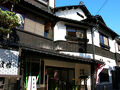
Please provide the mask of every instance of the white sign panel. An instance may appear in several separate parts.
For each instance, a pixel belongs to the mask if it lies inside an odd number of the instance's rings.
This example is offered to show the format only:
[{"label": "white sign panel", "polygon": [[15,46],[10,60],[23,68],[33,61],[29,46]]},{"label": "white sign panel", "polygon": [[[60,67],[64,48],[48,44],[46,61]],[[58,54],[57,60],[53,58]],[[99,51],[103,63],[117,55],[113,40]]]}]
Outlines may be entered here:
[{"label": "white sign panel", "polygon": [[0,75],[18,75],[18,60],[19,52],[17,51],[2,49],[0,49]]},{"label": "white sign panel", "polygon": [[27,90],[37,90],[36,85],[36,76],[29,76],[28,83]]}]

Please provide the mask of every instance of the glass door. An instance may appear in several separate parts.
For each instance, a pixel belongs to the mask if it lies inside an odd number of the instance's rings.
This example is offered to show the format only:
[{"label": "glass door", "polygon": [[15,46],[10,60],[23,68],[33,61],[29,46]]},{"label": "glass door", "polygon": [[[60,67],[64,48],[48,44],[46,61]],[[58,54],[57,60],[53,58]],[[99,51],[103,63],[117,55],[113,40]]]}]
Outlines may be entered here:
[{"label": "glass door", "polygon": [[74,69],[63,68],[53,67],[46,67],[46,79],[45,77],[46,81],[46,84],[48,88],[45,89],[48,90],[46,89],[50,90],[72,90],[72,86],[74,86],[74,79],[73,81],[74,77]]}]

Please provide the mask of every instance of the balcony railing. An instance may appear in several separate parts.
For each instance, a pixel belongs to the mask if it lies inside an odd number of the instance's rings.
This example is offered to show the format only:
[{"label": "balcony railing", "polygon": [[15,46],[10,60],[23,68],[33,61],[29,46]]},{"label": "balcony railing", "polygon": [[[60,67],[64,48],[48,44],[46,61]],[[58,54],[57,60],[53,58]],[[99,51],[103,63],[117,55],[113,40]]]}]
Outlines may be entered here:
[{"label": "balcony railing", "polygon": [[78,42],[73,42],[61,41],[57,41],[55,42],[54,43],[54,49],[59,51],[63,51],[74,52],[85,52],[86,50],[86,45],[77,43]]},{"label": "balcony railing", "polygon": [[68,51],[73,52],[85,52],[86,48],[86,47],[85,43],[74,42],[62,41],[55,41],[55,42],[52,40],[36,34],[23,30],[15,30],[11,33],[13,34],[10,34],[10,38],[8,39],[4,39],[0,40],[1,44],[9,46],[19,46],[31,48],[38,49],[38,50],[41,49],[56,50]]},{"label": "balcony railing", "polygon": [[16,33],[18,37],[19,43],[22,47],[23,46],[35,48],[37,49],[41,48],[46,49],[53,49],[53,40],[49,39],[39,35],[35,34],[22,30],[16,30]]}]

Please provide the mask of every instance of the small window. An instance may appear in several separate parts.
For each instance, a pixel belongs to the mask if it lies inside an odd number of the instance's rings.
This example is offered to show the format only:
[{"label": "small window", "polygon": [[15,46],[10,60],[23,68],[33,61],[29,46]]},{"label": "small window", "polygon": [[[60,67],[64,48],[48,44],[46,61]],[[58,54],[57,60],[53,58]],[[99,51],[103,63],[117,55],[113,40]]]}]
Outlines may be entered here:
[{"label": "small window", "polygon": [[50,31],[46,30],[44,32],[44,37],[48,37],[48,32]]},{"label": "small window", "polygon": [[84,30],[82,30],[75,28],[67,28],[67,36],[79,38],[84,38],[85,37],[84,32]]},{"label": "small window", "polygon": [[103,69],[100,73],[99,75],[100,79],[100,83],[107,82],[109,82],[109,78],[108,69]]},{"label": "small window", "polygon": [[67,31],[67,35],[69,36],[76,37],[76,30],[72,28],[68,28]]},{"label": "small window", "polygon": [[50,39],[53,39],[53,35],[52,24],[51,22],[48,22],[46,23],[45,24],[44,37],[46,37]]},{"label": "small window", "polygon": [[109,48],[109,44],[108,37],[102,34],[100,34],[100,43],[101,47],[106,48],[110,49]]}]

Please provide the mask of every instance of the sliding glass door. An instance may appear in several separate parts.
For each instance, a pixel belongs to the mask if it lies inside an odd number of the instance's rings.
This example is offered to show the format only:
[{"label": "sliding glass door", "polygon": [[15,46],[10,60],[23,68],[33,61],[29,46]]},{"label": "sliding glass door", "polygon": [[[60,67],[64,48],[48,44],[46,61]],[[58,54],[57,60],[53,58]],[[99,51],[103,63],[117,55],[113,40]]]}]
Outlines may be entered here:
[{"label": "sliding glass door", "polygon": [[75,78],[74,73],[74,69],[63,68],[53,67],[46,67],[46,77],[45,78],[47,87],[46,85],[47,88],[45,89],[48,90],[46,89],[50,90],[72,90],[72,88],[74,85],[74,76]]}]

